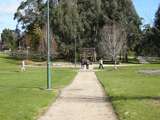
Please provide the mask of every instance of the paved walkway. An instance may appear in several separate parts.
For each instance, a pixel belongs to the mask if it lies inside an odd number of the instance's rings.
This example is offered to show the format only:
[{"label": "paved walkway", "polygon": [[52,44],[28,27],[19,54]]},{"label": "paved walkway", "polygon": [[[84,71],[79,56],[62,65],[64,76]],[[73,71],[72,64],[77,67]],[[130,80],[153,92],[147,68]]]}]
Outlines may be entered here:
[{"label": "paved walkway", "polygon": [[105,95],[103,90],[101,86],[96,77],[95,73],[91,71],[80,71],[76,77],[72,84],[62,90],[62,92],[60,96],[56,101],[43,116],[38,119],[39,120],[117,120],[112,108],[111,104],[107,101],[105,101]]}]

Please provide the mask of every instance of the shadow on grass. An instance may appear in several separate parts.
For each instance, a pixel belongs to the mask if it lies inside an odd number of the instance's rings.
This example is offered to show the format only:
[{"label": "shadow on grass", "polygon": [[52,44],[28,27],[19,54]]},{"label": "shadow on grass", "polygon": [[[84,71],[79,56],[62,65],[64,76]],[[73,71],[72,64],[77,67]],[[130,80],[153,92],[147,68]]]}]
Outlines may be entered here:
[{"label": "shadow on grass", "polygon": [[72,101],[77,102],[84,102],[97,103],[103,103],[107,101],[105,101],[106,97],[94,96],[85,96],[81,95],[83,96],[68,97],[60,96],[60,99],[62,99],[66,101],[67,102],[74,102]]},{"label": "shadow on grass", "polygon": [[87,102],[100,103],[109,102],[113,101],[112,102],[114,101],[125,100],[123,101],[128,100],[140,100],[138,101],[145,100],[160,100],[160,96],[158,97],[143,96],[142,98],[142,96],[136,97],[107,97],[93,96],[85,96],[71,97],[65,97],[61,96],[60,99],[62,99],[68,102],[71,102],[69,101],[74,102],[72,101],[77,102]]},{"label": "shadow on grass", "polygon": [[152,64],[160,64],[160,61],[156,62],[149,62]]},{"label": "shadow on grass", "polygon": [[11,64],[16,64],[16,66],[21,59],[13,58],[15,57],[5,56],[0,56],[1,59],[2,57],[3,61],[3,62]]},{"label": "shadow on grass", "polygon": [[42,90],[46,90],[46,88],[44,87],[40,87],[32,86],[34,87],[22,86],[18,86],[20,87],[14,86],[10,86],[0,85],[0,89],[33,89]]},{"label": "shadow on grass", "polygon": [[122,100],[126,101],[127,100],[160,100],[160,96],[111,96],[110,95],[109,100],[114,101],[118,101]]},{"label": "shadow on grass", "polygon": [[126,62],[122,61],[122,63],[133,64],[139,64],[139,62],[137,58],[128,58],[128,61]]},{"label": "shadow on grass", "polygon": [[[26,89],[35,90],[33,89],[43,91],[47,90],[47,87],[43,86],[45,87],[33,86],[10,86],[4,85],[0,85],[0,90],[3,89]],[[50,90],[58,90],[64,88],[62,87],[54,87]]]}]

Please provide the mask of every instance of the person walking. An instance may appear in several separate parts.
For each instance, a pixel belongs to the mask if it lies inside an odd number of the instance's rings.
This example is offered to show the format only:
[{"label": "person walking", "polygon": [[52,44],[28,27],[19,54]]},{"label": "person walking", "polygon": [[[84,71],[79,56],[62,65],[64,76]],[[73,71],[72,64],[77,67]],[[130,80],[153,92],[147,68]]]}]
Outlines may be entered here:
[{"label": "person walking", "polygon": [[85,63],[85,59],[83,57],[81,60],[81,69],[84,69]]},{"label": "person walking", "polygon": [[87,58],[86,63],[86,68],[89,69],[90,62]]},{"label": "person walking", "polygon": [[25,60],[23,60],[22,63],[21,67],[21,71],[24,72],[26,70],[25,67]]},{"label": "person walking", "polygon": [[101,58],[99,61],[99,69],[104,69],[103,63],[103,59]]}]

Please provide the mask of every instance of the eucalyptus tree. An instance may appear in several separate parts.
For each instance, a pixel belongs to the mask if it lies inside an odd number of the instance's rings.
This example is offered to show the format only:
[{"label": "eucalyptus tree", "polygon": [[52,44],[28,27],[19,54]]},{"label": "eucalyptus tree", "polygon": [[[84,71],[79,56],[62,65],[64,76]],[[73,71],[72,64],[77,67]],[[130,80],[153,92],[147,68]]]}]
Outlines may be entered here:
[{"label": "eucalyptus tree", "polygon": [[157,51],[157,55],[160,56],[160,48],[159,50],[160,46],[160,4],[159,6],[155,16],[154,28],[155,34],[155,42],[154,42],[157,49],[156,48]]},{"label": "eucalyptus tree", "polygon": [[[122,25],[124,29],[128,32],[127,35],[127,39],[125,51],[132,50],[134,50],[138,40],[140,28],[139,29],[140,24],[140,20],[135,10],[131,0],[51,0],[50,12],[51,24],[51,34],[56,42],[58,46],[58,53],[65,58],[73,58],[74,49],[74,45],[75,39],[78,39],[78,48],[85,47],[95,47],[97,51],[99,51],[98,44],[101,41],[100,32],[106,24],[110,23],[114,21]],[[46,1],[42,0],[26,0],[21,3],[15,14],[15,18],[25,31],[27,35],[31,36],[30,44],[40,43],[41,50],[45,49],[45,45],[46,41],[45,42],[46,20]],[[38,31],[43,34],[37,34],[37,30]],[[32,41],[37,41],[35,43]],[[37,37],[33,37],[36,35]],[[37,46],[32,45],[35,47]]]},{"label": "eucalyptus tree", "polygon": [[[17,12],[15,14],[14,19],[16,19],[18,23],[18,25],[22,27],[23,31],[25,31],[25,36],[29,36],[26,38],[29,38],[26,46],[30,46],[32,50],[37,51],[46,52],[47,43],[46,39],[47,15],[47,1],[41,0],[24,0],[26,1],[22,1],[20,5],[17,9]],[[49,7],[53,7],[57,4],[56,0],[50,0],[51,6]],[[54,42],[54,39],[52,39],[52,42]]]},{"label": "eucalyptus tree", "polygon": [[154,24],[155,27],[160,30],[160,4],[157,11],[156,11]]},{"label": "eucalyptus tree", "polygon": [[[75,39],[78,39],[78,37],[82,30],[81,21],[78,10],[77,1],[75,0],[60,0],[58,6],[52,12],[52,23],[51,23],[53,27],[53,32],[55,33],[56,37],[56,38],[58,45],[59,51],[58,49],[59,54],[65,58],[68,58],[66,59],[71,60],[74,56]],[[78,40],[77,42],[79,42]]]},{"label": "eucalyptus tree", "polygon": [[[41,34],[37,34],[37,31],[41,31],[42,30],[42,26],[44,21],[43,22],[44,17],[42,12],[44,11],[42,9],[44,6],[43,0],[24,0],[26,1],[22,1],[15,14],[14,19],[16,19],[18,23],[18,25],[22,26],[22,29],[25,31],[26,35],[31,36],[28,43],[29,43],[31,44],[25,46],[29,46],[33,48],[31,49],[38,49],[38,46],[37,46],[42,37]],[[39,35],[38,37],[36,36]],[[33,46],[35,47],[32,47]]]},{"label": "eucalyptus tree", "polygon": [[78,0],[78,9],[79,13],[82,23],[83,30],[81,36],[81,40],[82,40],[84,44],[83,43],[83,47],[97,47],[98,39],[99,41],[98,35],[100,28],[100,23],[101,25],[100,19],[101,21],[100,17],[102,13],[101,12],[101,0]]},{"label": "eucalyptus tree", "polygon": [[160,6],[159,6],[157,11],[155,15],[155,19],[154,24],[153,26],[149,25],[145,25],[143,30],[142,33],[142,38],[140,42],[138,47],[136,48],[138,48],[138,52],[140,55],[151,56],[160,56],[160,48],[159,50],[160,46]]}]

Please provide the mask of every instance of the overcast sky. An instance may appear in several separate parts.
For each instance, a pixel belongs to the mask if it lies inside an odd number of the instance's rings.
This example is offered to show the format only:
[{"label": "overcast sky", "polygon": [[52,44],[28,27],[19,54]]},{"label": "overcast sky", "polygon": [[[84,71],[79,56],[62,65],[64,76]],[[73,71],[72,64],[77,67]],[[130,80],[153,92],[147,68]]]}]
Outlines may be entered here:
[{"label": "overcast sky", "polygon": [[[13,20],[13,17],[17,7],[19,6],[21,0],[0,0],[0,34],[4,28],[6,28],[15,29],[16,23],[17,22]],[[144,21],[142,21],[146,24],[150,23],[151,25],[153,22],[155,13],[158,8],[158,6],[160,2],[160,0],[133,0],[133,2],[137,11],[139,15],[139,16],[144,18]]]}]

